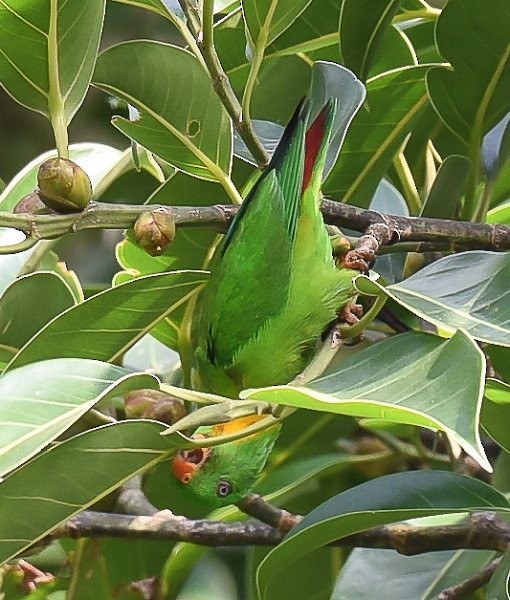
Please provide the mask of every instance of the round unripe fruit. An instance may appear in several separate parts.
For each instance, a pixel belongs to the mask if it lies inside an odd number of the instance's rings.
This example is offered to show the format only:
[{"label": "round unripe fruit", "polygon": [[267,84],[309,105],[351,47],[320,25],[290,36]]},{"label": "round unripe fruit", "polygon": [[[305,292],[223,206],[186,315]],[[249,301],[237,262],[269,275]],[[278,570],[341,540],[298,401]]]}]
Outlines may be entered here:
[{"label": "round unripe fruit", "polygon": [[57,157],[46,160],[39,168],[37,177],[39,197],[49,207],[61,213],[74,212],[79,212],[85,209],[92,197],[92,186],[89,178],[84,170],[71,160]]},{"label": "round unripe fruit", "polygon": [[14,214],[21,214],[25,213],[32,214],[41,214],[45,212],[49,212],[47,207],[41,200],[37,192],[33,192],[28,194],[18,201],[13,210]]},{"label": "round unripe fruit", "polygon": [[163,253],[168,246],[175,239],[176,231],[175,222],[172,213],[162,210],[155,210],[152,212],[146,212],[141,214],[138,218],[134,226],[134,234],[135,240],[139,246],[152,256],[158,256]]}]

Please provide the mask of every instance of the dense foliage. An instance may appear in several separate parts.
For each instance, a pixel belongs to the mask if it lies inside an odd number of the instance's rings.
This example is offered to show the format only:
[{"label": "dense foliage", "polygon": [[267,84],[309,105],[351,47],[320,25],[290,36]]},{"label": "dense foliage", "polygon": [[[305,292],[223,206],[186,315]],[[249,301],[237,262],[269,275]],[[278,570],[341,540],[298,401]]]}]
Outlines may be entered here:
[{"label": "dense foliage", "polygon": [[[302,598],[363,599],[430,598],[486,569],[477,589],[451,598],[507,598],[510,554],[492,543],[449,545],[448,527],[472,522],[470,514],[488,510],[509,523],[510,383],[510,282],[509,229],[500,228],[490,241],[479,242],[483,224],[510,225],[510,5],[507,0],[449,0],[436,9],[422,0],[202,0],[199,9],[192,0],[116,0],[135,14],[154,13],[176,43],[140,39],[110,45],[99,53],[105,11],[117,8],[115,0],[0,1],[0,84],[17,103],[47,118],[57,150],[22,158],[26,164],[0,194],[0,476],[0,554],[5,598],[97,599],[190,598]],[[253,548],[248,540],[234,551],[217,551],[186,542],[142,538],[143,521],[127,540],[115,536],[107,516],[89,535],[107,538],[72,540],[63,526],[41,551],[31,546],[85,508],[114,514],[126,508],[115,504],[121,486],[143,472],[143,491],[153,505],[186,517],[239,522],[247,517],[234,505],[211,513],[173,479],[169,464],[177,449],[194,445],[185,435],[204,422],[238,416],[239,404],[190,390],[191,332],[196,296],[207,282],[209,260],[219,241],[214,227],[201,227],[200,210],[191,211],[191,227],[165,230],[166,239],[146,253],[132,229],[141,205],[156,205],[204,207],[240,203],[265,165],[297,103],[305,95],[320,107],[326,98],[337,97],[339,112],[322,192],[332,200],[385,214],[439,219],[421,237],[382,246],[370,276],[360,275],[355,282],[366,313],[360,327],[340,329],[346,343],[333,343],[327,335],[313,363],[313,379],[303,387],[289,385],[243,391],[246,413],[265,408],[283,421],[282,433],[256,490],[272,504],[305,518],[275,547]],[[34,191],[39,164],[56,154],[75,160],[91,178],[94,202],[82,213],[57,214],[38,207],[32,216],[14,211],[22,198]],[[68,129],[90,86],[103,92],[113,108],[113,126],[125,135],[122,150],[93,137],[76,145]],[[417,527],[443,526],[444,545],[413,547],[414,557],[400,555],[384,534],[353,549],[328,544],[375,527],[402,521]],[[168,427],[175,414],[146,410],[156,395],[136,406],[136,390],[160,390],[185,399],[188,408],[214,403]],[[115,253],[118,264],[113,281],[98,288],[94,262],[108,262]],[[11,567],[19,556],[56,577],[35,584],[27,566]],[[74,246],[82,256],[83,275],[67,268],[61,257],[71,255]],[[129,229],[114,248],[111,231],[102,232],[102,255],[93,254],[100,230]],[[470,222],[452,243],[452,220]],[[96,230],[87,237],[63,234],[80,228]],[[359,233],[342,231],[353,246]]]}]

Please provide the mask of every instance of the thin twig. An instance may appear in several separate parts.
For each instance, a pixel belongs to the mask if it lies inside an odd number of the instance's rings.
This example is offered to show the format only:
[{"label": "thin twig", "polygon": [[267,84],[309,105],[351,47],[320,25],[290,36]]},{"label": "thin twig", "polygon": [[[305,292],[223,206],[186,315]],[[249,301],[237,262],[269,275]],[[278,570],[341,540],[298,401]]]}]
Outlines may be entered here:
[{"label": "thin twig", "polygon": [[458,584],[444,589],[438,596],[438,600],[459,600],[466,597],[482,587],[489,581],[503,558],[499,557],[490,562],[479,572],[470,577]]},{"label": "thin twig", "polygon": [[298,515],[294,515],[267,502],[259,494],[250,494],[237,504],[238,508],[247,514],[272,527],[282,533],[286,533],[295,525],[303,519]]},{"label": "thin twig", "polygon": [[214,43],[214,4],[213,0],[203,0],[203,36],[198,44],[211,79],[213,87],[232,120],[233,125],[240,135],[260,168],[267,166],[269,159],[268,155],[253,128],[251,120],[243,118],[241,105],[221,64]]}]

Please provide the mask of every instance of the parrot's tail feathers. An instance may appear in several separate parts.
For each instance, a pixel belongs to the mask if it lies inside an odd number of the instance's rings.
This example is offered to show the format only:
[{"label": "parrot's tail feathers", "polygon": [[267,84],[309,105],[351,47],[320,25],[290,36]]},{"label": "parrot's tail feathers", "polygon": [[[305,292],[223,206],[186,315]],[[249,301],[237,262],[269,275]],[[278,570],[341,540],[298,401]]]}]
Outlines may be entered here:
[{"label": "parrot's tail feathers", "polygon": [[336,105],[335,101],[332,98],[322,109],[317,116],[306,132],[305,143],[305,159],[303,180],[302,187],[302,192],[304,192],[310,182],[312,175],[318,156],[323,145],[329,135],[332,126]]},{"label": "parrot's tail feathers", "polygon": [[272,167],[279,170],[284,161],[287,159],[288,148],[290,144],[291,140],[294,136],[298,127],[299,122],[303,120],[306,113],[307,106],[306,108],[307,100],[303,97],[299,102],[291,118],[287,124],[279,141],[274,151],[266,171],[270,171]]}]

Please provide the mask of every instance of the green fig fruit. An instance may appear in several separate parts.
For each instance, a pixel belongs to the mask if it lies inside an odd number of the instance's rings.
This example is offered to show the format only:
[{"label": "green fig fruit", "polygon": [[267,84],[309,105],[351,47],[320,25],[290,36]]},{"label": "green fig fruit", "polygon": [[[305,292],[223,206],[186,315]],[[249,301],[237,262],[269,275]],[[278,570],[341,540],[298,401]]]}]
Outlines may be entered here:
[{"label": "green fig fruit", "polygon": [[68,159],[57,157],[46,160],[40,165],[37,176],[38,188],[38,194],[45,205],[61,213],[79,212],[85,209],[92,197],[92,186],[89,178],[85,171],[74,162]]}]

